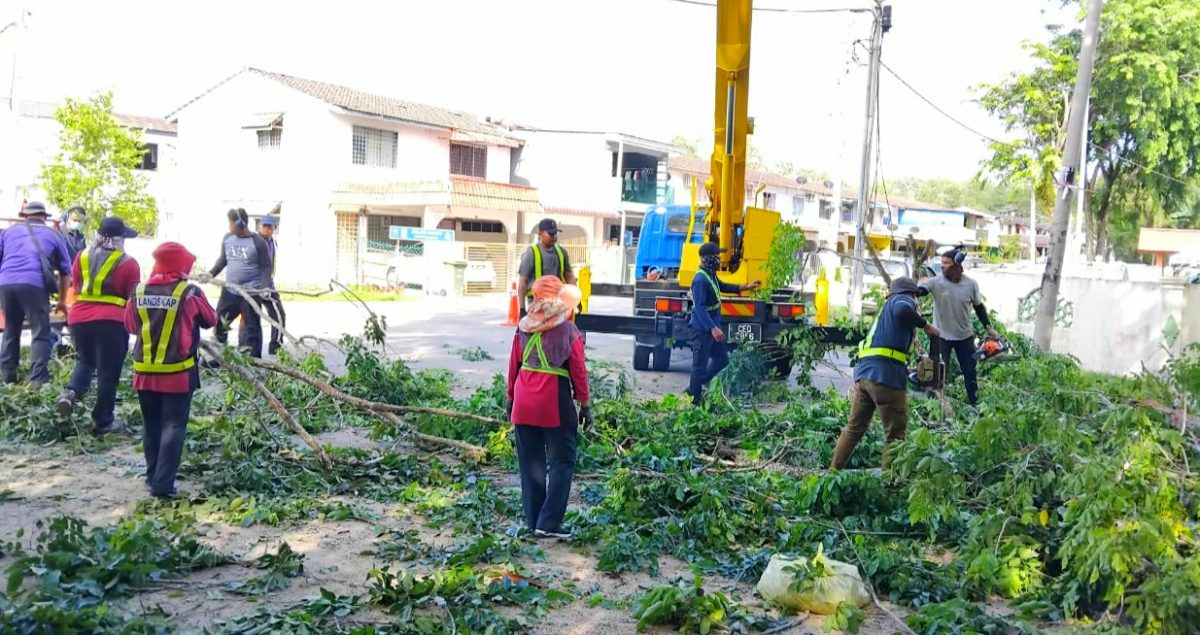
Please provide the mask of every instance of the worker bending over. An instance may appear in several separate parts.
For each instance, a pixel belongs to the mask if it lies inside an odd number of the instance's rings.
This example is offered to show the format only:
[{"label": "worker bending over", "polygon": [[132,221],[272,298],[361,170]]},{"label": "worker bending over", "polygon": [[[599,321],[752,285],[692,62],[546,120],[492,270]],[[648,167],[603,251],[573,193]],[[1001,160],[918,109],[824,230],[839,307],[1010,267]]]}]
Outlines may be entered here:
[{"label": "worker bending over", "polygon": [[939,330],[919,315],[916,301],[918,285],[910,277],[899,277],[892,281],[888,296],[867,336],[859,345],[858,360],[854,368],[854,383],[849,394],[851,408],[848,423],[839,436],[832,462],[832,469],[841,469],[846,465],[858,444],[869,428],[874,413],[878,410],[885,434],[885,441],[882,465],[886,469],[890,462],[889,447],[905,437],[908,419],[908,410],[906,386],[908,352],[913,342],[916,328],[922,328],[932,338],[939,337]]},{"label": "worker bending over", "polygon": [[538,225],[538,240],[525,251],[518,268],[518,286],[517,290],[520,314],[523,318],[527,311],[527,301],[532,299],[532,283],[544,276],[555,276],[563,283],[573,285],[577,283],[566,251],[557,245],[557,234],[560,232],[554,219],[544,219]]},{"label": "worker bending over", "polygon": [[95,406],[92,411],[93,432],[99,434],[119,432],[125,425],[116,419],[114,413],[117,389],[129,346],[129,338],[124,324],[125,308],[141,279],[140,265],[124,251],[125,239],[137,237],[138,232],[126,226],[122,219],[111,215],[100,222],[98,236],[89,249],[79,252],[74,261],[72,275],[77,300],[69,309],[67,322],[78,357],[68,385],[58,399],[57,406],[61,416],[69,418],[78,399],[87,393],[95,375],[97,393]]},{"label": "worker bending over", "polygon": [[964,251],[953,249],[941,254],[942,275],[923,281],[919,289],[919,295],[932,294],[934,307],[934,324],[942,335],[931,340],[931,349],[937,365],[937,387],[943,387],[949,367],[951,350],[955,354],[962,372],[969,404],[976,405],[978,388],[974,353],[976,348],[974,328],[971,319],[972,309],[986,330],[988,337],[998,339],[999,335],[992,326],[980,295],[977,282],[963,273]]},{"label": "worker bending over", "polygon": [[716,274],[720,264],[719,254],[724,251],[715,243],[710,242],[701,246],[699,252],[701,260],[700,269],[692,281],[691,294],[694,305],[689,322],[692,333],[693,364],[687,394],[691,396],[693,403],[699,405],[701,401],[703,386],[713,379],[729,363],[728,352],[725,345],[726,336],[720,326],[722,293],[731,294],[755,290],[761,287],[761,281],[755,281],[745,285],[730,284],[720,280]]}]

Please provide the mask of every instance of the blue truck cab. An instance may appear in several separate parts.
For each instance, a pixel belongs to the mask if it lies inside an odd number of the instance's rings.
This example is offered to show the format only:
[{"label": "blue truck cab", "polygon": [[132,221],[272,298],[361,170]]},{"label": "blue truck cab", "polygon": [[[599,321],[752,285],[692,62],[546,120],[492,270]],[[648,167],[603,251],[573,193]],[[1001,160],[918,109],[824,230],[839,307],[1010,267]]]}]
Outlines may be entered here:
[{"label": "blue truck cab", "polygon": [[[646,211],[639,237],[634,274],[636,280],[657,279],[676,279],[691,218],[691,207],[687,205],[654,205]],[[704,218],[704,209],[698,209],[691,239],[694,244],[703,242]]]}]

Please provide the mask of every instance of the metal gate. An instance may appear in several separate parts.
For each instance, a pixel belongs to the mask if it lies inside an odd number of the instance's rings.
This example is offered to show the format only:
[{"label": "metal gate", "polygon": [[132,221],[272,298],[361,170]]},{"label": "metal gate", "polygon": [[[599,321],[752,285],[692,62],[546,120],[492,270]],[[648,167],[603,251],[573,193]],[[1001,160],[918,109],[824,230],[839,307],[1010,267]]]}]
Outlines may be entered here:
[{"label": "metal gate", "polygon": [[[508,292],[512,283],[517,281],[519,263],[529,245],[513,245],[501,243],[464,243],[467,266],[465,274],[465,293],[470,294],[480,294]],[[567,258],[575,269],[589,262],[589,248],[585,240],[565,241],[559,245],[567,254]]]},{"label": "metal gate", "polygon": [[357,284],[359,280],[359,215],[354,213],[337,213],[336,218],[336,279],[347,284]]}]

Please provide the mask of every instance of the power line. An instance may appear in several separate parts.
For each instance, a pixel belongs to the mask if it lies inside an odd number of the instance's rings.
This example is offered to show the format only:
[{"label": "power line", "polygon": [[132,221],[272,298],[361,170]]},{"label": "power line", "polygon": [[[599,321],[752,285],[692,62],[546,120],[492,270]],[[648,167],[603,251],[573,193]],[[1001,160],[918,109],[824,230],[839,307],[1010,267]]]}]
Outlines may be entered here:
[{"label": "power line", "polygon": [[[820,14],[843,13],[870,13],[875,10],[872,8],[827,8],[805,9],[796,9],[773,7],[753,7],[753,11],[757,12],[789,14]],[[714,8],[717,6],[715,3],[698,0],[667,0],[667,1],[696,6],[700,6]]]}]

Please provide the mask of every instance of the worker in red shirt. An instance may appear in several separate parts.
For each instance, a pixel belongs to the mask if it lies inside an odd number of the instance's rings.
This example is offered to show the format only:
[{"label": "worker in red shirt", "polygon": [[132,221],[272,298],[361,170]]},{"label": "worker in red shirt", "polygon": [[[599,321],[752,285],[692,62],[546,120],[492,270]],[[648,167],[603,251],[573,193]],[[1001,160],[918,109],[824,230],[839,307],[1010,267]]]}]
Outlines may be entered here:
[{"label": "worker in red shirt", "polygon": [[588,379],[582,334],[570,319],[582,296],[578,287],[563,284],[557,276],[549,275],[535,280],[533,287],[533,299],[514,339],[510,358],[507,387],[508,415],[514,426],[525,517],[528,530],[536,537],[570,538],[571,532],[563,524],[575,466],[578,428],[588,426],[591,420]]},{"label": "worker in red shirt", "polygon": [[78,399],[87,393],[94,374],[97,386],[97,398],[92,412],[93,432],[101,435],[124,430],[124,424],[115,418],[114,412],[117,389],[129,345],[129,338],[124,325],[125,307],[140,281],[141,276],[139,264],[123,250],[125,239],[137,237],[138,233],[126,226],[122,219],[111,215],[100,222],[97,240],[75,256],[72,272],[76,301],[70,309],[67,321],[77,354],[77,360],[68,385],[57,401],[61,416],[69,417]]},{"label": "worker in red shirt", "polygon": [[216,312],[198,286],[189,284],[188,276],[197,257],[180,244],[167,241],[153,252],[155,263],[149,280],[138,288],[132,301],[127,304],[124,320],[127,331],[137,337],[132,353],[134,368],[133,386],[137,392],[144,425],[143,444],[147,466],[146,485],[152,496],[167,499],[177,497],[175,479],[181,459],[193,394],[200,386],[197,356],[201,329],[213,328],[217,323]]}]

